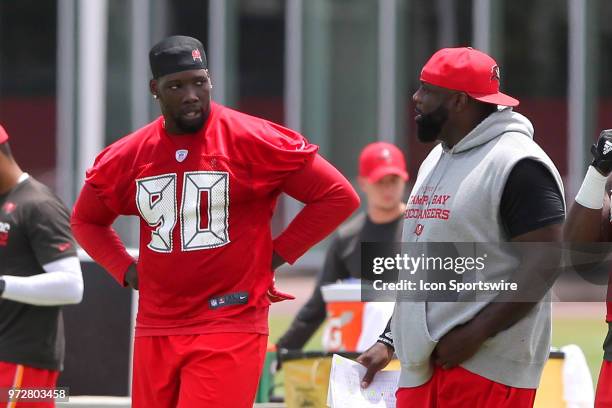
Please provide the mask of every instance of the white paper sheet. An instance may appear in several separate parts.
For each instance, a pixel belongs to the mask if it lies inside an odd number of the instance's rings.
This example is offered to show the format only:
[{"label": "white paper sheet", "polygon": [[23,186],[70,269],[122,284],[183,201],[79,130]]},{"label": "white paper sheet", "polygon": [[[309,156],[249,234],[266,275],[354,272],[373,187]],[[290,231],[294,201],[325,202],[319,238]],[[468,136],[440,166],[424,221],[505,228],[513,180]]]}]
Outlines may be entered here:
[{"label": "white paper sheet", "polygon": [[327,399],[327,405],[332,408],[395,408],[396,404],[395,394],[399,377],[399,371],[382,371],[376,374],[373,381],[368,388],[364,389],[360,388],[360,382],[366,372],[366,368],[360,364],[344,357],[334,354],[332,360],[332,366],[330,374],[330,380]]}]

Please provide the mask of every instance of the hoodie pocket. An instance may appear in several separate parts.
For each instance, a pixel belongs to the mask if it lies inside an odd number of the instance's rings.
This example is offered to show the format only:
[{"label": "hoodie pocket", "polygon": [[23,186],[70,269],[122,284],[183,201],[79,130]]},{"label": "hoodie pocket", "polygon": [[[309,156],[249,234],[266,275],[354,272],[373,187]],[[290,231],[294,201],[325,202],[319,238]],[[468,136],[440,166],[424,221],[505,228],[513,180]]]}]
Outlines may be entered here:
[{"label": "hoodie pocket", "polygon": [[431,355],[438,342],[431,337],[426,322],[425,302],[398,302],[393,316],[392,325],[392,331],[394,339],[395,351],[403,366],[411,366],[429,364]]}]

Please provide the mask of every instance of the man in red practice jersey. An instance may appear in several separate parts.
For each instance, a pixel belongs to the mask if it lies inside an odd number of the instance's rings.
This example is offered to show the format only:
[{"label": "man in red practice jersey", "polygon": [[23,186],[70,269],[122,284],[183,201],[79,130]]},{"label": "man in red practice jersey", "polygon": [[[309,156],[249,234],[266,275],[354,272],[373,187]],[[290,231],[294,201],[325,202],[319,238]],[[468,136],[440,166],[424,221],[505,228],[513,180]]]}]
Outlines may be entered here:
[{"label": "man in red practice jersey", "polygon": [[[106,148],[87,172],[86,181],[74,209],[72,223],[75,236],[84,249],[120,283],[140,291],[134,355],[133,407],[251,407],[264,359],[268,330],[267,321],[269,302],[286,298],[273,287],[273,270],[284,262],[292,263],[313,245],[331,232],[359,206],[359,199],[347,180],[332,166],[317,154],[318,148],[296,132],[271,122],[234,111],[211,101],[211,81],[202,44],[192,37],[174,36],[165,39],[152,48],[149,55],[153,78],[150,82],[151,93],[159,102],[163,116]],[[275,239],[271,238],[270,222],[277,198],[282,191],[307,204],[287,228]],[[140,253],[138,261],[129,256],[111,225],[118,215],[136,215],[140,217]]]}]

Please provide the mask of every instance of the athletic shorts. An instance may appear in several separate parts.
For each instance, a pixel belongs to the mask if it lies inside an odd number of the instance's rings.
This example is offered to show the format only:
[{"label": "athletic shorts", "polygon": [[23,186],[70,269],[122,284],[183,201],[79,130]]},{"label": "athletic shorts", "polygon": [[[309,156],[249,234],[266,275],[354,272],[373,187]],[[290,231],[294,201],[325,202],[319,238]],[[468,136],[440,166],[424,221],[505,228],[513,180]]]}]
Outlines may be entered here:
[{"label": "athletic shorts", "polygon": [[533,408],[536,393],[536,389],[517,388],[494,382],[479,375],[473,373],[459,366],[451,369],[445,370],[436,365],[432,378],[426,383],[418,387],[406,388],[399,388],[396,393],[397,401],[396,408],[488,408],[492,407],[499,408]]},{"label": "athletic shorts", "polygon": [[36,389],[55,389],[59,372],[54,370],[41,369],[12,363],[0,362],[0,388],[1,392],[0,399],[0,408],[45,408],[56,407],[53,400],[36,402],[28,401],[6,402],[8,398],[7,389],[23,389],[27,388]]},{"label": "athletic shorts", "polygon": [[136,337],[134,345],[132,400],[132,408],[194,408],[211,407],[252,408],[265,357],[268,336],[254,333],[213,333],[213,334],[156,336]]},{"label": "athletic shorts", "polygon": [[612,361],[603,360],[600,370],[595,399],[595,408],[612,408]]}]

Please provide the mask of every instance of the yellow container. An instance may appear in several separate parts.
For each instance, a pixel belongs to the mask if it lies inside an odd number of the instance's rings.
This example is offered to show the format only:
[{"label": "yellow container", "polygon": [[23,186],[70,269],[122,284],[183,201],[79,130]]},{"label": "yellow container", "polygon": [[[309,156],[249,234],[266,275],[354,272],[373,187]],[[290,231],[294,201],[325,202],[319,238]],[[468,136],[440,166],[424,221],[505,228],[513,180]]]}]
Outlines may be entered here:
[{"label": "yellow container", "polygon": [[540,384],[536,394],[536,399],[534,404],[534,408],[565,408],[566,404],[563,398],[563,381],[562,372],[564,360],[564,356],[562,352],[553,351],[550,355],[549,359],[545,365],[542,375]]},{"label": "yellow container", "polygon": [[[327,396],[332,357],[333,353],[315,352],[289,352],[283,359],[282,367],[284,374],[285,403],[288,408],[326,408]],[[566,408],[563,398],[563,387],[562,370],[564,359],[563,353],[553,351],[544,368],[540,385],[537,392],[534,408]],[[399,360],[393,360],[384,370],[400,370]],[[360,354],[356,353],[337,353],[348,358],[354,359]]]},{"label": "yellow container", "polygon": [[[282,368],[284,376],[285,403],[287,408],[301,408],[305,407],[314,408],[326,408],[327,397],[332,358],[333,353],[303,352],[290,352],[289,356],[283,357]],[[394,360],[387,366],[386,370],[399,370],[400,366],[398,360]],[[360,354],[354,353],[337,353],[348,358],[354,359]]]}]

